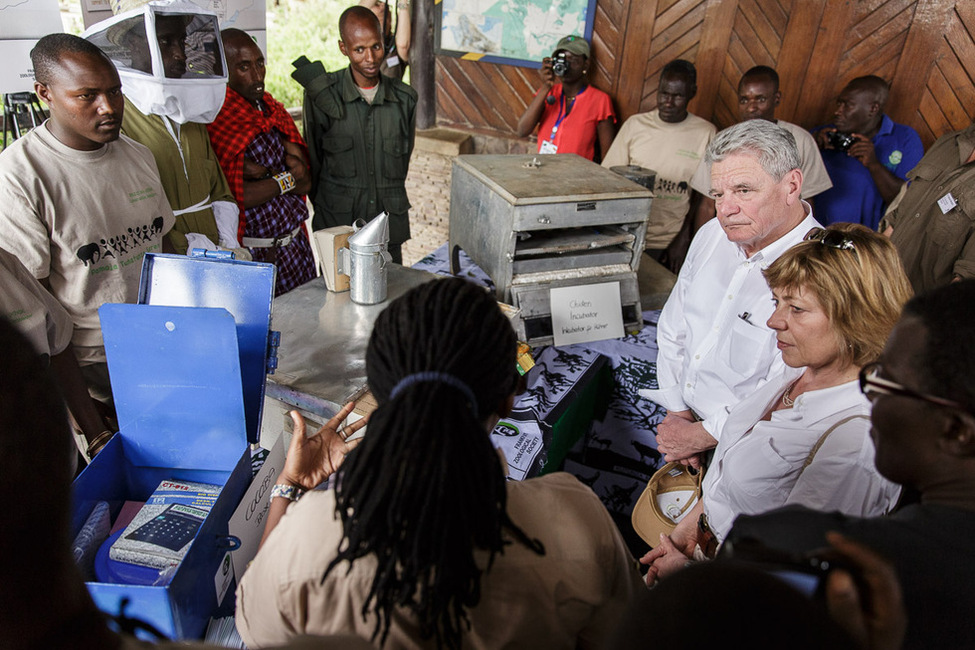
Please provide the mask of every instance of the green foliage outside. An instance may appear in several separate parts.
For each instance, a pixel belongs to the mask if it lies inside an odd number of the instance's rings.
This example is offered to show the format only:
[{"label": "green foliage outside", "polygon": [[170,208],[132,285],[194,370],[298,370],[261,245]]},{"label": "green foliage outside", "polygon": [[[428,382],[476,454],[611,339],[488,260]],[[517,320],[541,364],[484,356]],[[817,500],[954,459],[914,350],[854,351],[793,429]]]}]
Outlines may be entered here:
[{"label": "green foliage outside", "polygon": [[267,63],[266,90],[287,107],[300,106],[302,101],[302,87],[291,78],[292,62],[302,54],[312,61],[321,60],[327,70],[336,70],[346,66],[349,62],[338,49],[338,19],[342,11],[353,3],[348,0],[280,0],[280,4],[276,6],[271,0],[267,8]]}]

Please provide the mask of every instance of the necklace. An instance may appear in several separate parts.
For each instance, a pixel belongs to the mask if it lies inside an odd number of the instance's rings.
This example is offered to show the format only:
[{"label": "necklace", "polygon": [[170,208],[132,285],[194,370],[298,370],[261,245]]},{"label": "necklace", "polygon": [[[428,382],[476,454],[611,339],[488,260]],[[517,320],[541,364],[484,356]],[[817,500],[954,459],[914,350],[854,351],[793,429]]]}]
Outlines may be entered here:
[{"label": "necklace", "polygon": [[798,379],[790,385],[782,396],[782,401],[786,406],[793,407],[795,400],[791,396],[791,392],[798,382]]}]

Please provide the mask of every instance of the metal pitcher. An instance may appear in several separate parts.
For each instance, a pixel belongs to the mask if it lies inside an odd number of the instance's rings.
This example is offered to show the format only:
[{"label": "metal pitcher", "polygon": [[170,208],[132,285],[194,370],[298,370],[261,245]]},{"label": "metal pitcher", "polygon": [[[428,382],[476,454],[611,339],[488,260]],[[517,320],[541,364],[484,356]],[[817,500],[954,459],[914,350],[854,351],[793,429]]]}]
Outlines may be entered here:
[{"label": "metal pitcher", "polygon": [[338,250],[338,272],[350,276],[350,295],[353,302],[366,305],[381,303],[387,299],[387,272],[386,265],[392,260],[388,250],[389,232],[388,213],[384,211],[372,220],[364,224],[359,220],[353,226],[355,233],[348,238],[348,246]]}]

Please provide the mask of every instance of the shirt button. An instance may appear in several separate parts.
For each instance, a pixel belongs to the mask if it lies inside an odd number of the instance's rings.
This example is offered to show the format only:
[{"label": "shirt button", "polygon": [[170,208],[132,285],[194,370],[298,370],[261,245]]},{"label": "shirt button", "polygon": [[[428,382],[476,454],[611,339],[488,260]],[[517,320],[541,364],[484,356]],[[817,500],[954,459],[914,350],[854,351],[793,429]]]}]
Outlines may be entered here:
[{"label": "shirt button", "polygon": [[687,388],[691,388],[691,384],[689,383],[687,383],[686,386]]},{"label": "shirt button", "polygon": [[695,359],[698,360],[700,359],[700,355],[695,355]]},{"label": "shirt button", "polygon": [[733,298],[733,295],[729,295],[726,297],[730,300],[734,299]]}]

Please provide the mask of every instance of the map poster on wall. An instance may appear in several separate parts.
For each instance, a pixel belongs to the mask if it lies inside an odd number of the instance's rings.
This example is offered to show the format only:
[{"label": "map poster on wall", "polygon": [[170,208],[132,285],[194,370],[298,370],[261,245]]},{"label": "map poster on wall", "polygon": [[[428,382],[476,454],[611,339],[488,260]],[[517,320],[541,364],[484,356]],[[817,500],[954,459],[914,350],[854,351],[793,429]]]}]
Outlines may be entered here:
[{"label": "map poster on wall", "polygon": [[436,30],[438,54],[460,57],[466,59],[539,68],[543,58],[550,55],[561,37],[576,34],[591,39],[596,0],[438,0],[440,9],[436,14],[439,23]]}]

